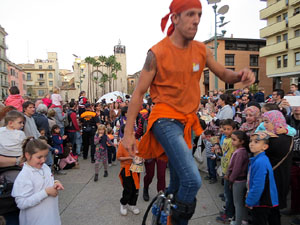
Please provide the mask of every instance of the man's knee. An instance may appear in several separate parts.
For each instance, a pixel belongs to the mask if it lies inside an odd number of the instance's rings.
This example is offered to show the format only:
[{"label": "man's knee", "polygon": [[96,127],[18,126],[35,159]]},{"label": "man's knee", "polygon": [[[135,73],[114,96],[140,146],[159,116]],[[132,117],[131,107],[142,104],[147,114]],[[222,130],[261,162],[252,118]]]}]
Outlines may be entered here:
[{"label": "man's knee", "polygon": [[172,207],[171,213],[172,223],[173,224],[178,224],[180,220],[190,220],[192,217],[195,211],[197,199],[195,198],[193,202],[194,203],[184,203],[179,201],[175,199],[174,203],[175,207]]}]

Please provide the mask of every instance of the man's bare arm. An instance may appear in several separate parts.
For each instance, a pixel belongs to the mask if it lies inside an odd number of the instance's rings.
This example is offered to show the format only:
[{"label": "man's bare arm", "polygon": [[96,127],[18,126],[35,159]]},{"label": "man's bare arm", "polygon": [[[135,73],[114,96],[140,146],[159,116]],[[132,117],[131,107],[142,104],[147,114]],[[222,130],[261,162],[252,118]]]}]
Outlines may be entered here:
[{"label": "man's bare arm", "polygon": [[243,86],[248,86],[255,82],[255,77],[252,71],[247,68],[240,70],[242,71],[236,72],[232,70],[228,69],[227,69],[222,65],[216,61],[215,60],[211,51],[209,48],[206,48],[206,61],[207,67],[223,81],[227,83],[234,84],[232,83],[242,82]]},{"label": "man's bare arm", "polygon": [[135,141],[134,134],[133,136],[134,128],[134,123],[140,109],[143,99],[143,97],[146,92],[150,86],[151,83],[156,73],[156,61],[155,56],[152,51],[149,51],[143,68],[141,72],[140,77],[131,99],[129,105],[126,124],[123,141],[122,143],[127,150],[132,151],[136,150]]}]

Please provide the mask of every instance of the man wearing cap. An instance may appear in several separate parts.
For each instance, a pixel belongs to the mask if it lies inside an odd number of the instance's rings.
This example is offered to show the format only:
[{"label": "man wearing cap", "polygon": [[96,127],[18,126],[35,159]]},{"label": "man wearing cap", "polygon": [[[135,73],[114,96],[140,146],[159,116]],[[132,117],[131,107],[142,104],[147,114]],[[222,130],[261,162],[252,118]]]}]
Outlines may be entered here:
[{"label": "man wearing cap", "polygon": [[[206,66],[223,81],[227,83],[231,83],[242,82],[243,86],[248,86],[254,82],[255,78],[252,72],[248,69],[244,69],[238,72],[226,69],[225,67],[215,61],[210,50],[206,48],[204,44],[193,40],[196,35],[202,12],[202,7],[199,0],[173,0],[170,6],[170,11],[162,20],[160,24],[163,32],[170,16],[172,23],[168,29],[167,36],[161,41],[152,47],[148,52],[145,63],[140,75],[139,81],[130,101],[123,145],[132,155],[136,153],[138,148],[138,154],[145,159],[156,158],[169,161],[170,175],[170,184],[166,193],[175,193],[175,203],[177,207],[172,209],[171,216],[172,224],[188,224],[188,221],[194,213],[196,205],[196,195],[201,185],[201,178],[192,155],[192,150],[191,129],[193,129],[198,136],[203,132],[197,117],[196,112],[200,103],[200,91],[199,82],[204,67]],[[137,149],[134,134],[134,123],[142,101],[144,93],[148,90],[150,85],[150,96],[155,104],[150,115],[146,132]]]},{"label": "man wearing cap", "polygon": [[95,133],[97,129],[97,126],[101,124],[99,118],[95,112],[93,112],[90,103],[86,103],[85,106],[85,110],[80,116],[80,121],[82,126],[82,130],[83,150],[83,158],[87,160],[89,147],[91,144],[91,162],[95,164],[94,154],[95,156],[95,148],[94,139]]}]

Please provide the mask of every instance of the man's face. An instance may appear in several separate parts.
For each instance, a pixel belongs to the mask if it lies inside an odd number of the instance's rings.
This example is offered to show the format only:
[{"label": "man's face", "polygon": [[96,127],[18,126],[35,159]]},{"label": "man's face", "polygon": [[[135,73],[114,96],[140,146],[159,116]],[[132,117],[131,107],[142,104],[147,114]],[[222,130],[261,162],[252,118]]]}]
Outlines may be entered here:
[{"label": "man's face", "polygon": [[30,104],[24,111],[25,114],[31,116],[35,113],[35,106],[32,104]]},{"label": "man's face", "polygon": [[242,97],[242,103],[246,105],[247,103],[248,105],[248,98],[246,97]]},{"label": "man's face", "polygon": [[272,100],[273,98],[276,102],[278,100],[278,96],[276,91],[272,93]]},{"label": "man's face", "polygon": [[297,91],[296,90],[296,87],[293,85],[290,86],[290,91],[293,92]]},{"label": "man's face", "polygon": [[299,106],[297,107],[292,107],[293,114],[300,115],[300,107]]},{"label": "man's face", "polygon": [[178,29],[178,31],[185,39],[189,40],[193,40],[197,32],[198,26],[202,13],[202,9],[194,8],[181,12],[180,14],[175,14],[173,18],[173,22],[175,25],[176,29]]}]

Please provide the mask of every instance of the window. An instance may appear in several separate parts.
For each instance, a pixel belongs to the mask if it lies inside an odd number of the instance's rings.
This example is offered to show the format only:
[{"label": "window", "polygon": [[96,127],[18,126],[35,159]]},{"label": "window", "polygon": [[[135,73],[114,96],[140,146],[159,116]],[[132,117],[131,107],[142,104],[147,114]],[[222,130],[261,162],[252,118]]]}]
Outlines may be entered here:
[{"label": "window", "polygon": [[281,68],[281,56],[278,56],[277,59],[277,68]]},{"label": "window", "polygon": [[288,34],[286,33],[284,34],[283,35],[283,40],[286,41],[288,40]]},{"label": "window", "polygon": [[279,35],[280,36],[276,36],[276,41],[277,43],[281,42],[281,36]]},{"label": "window", "polygon": [[248,50],[251,51],[259,51],[259,45],[257,44],[248,44]]},{"label": "window", "polygon": [[226,54],[225,57],[225,66],[234,66],[234,55],[232,54]]},{"label": "window", "polygon": [[258,66],[258,63],[259,55],[250,55],[250,66]]},{"label": "window", "polygon": [[39,69],[42,69],[42,65],[39,65]]},{"label": "window", "polygon": [[228,89],[234,89],[234,84],[231,84],[225,83],[225,87],[226,91]]},{"label": "window", "polygon": [[286,20],[287,22],[288,18],[288,13],[283,13],[283,20]]},{"label": "window", "polygon": [[32,80],[31,75],[31,73],[27,73],[27,80]]},{"label": "window", "polygon": [[205,85],[209,85],[209,70],[205,70],[203,71],[204,73],[204,79],[203,84]]},{"label": "window", "polygon": [[51,69],[53,69],[51,64],[50,66],[49,64],[48,68]]},{"label": "window", "polygon": [[11,86],[16,86],[16,85],[15,81],[11,81]]},{"label": "window", "polygon": [[283,55],[283,67],[287,67],[288,65],[288,55]]},{"label": "window", "polygon": [[276,17],[276,21],[279,22],[281,22],[281,15],[280,15]]},{"label": "window", "polygon": [[49,86],[53,86],[53,81],[49,81]]},{"label": "window", "polygon": [[236,43],[231,41],[225,41],[225,50],[236,50]]},{"label": "window", "polygon": [[299,37],[300,35],[300,29],[296,30],[295,31],[295,37]]},{"label": "window", "polygon": [[243,42],[238,42],[237,45],[237,50],[245,50],[246,52],[247,48],[247,43]]},{"label": "window", "polygon": [[298,53],[295,53],[295,65],[299,66],[300,64],[300,52],[296,52]]},{"label": "window", "polygon": [[40,96],[44,96],[45,94],[44,90],[38,90],[38,95]]},{"label": "window", "polygon": [[294,14],[294,16],[300,13],[300,7],[296,7],[298,8],[295,8],[293,16]]},{"label": "window", "polygon": [[52,73],[48,73],[48,77],[49,79],[53,79],[53,74]]},{"label": "window", "polygon": [[39,86],[44,86],[46,84],[43,82],[39,82]]},{"label": "window", "polygon": [[39,74],[39,79],[44,79],[44,74]]}]

